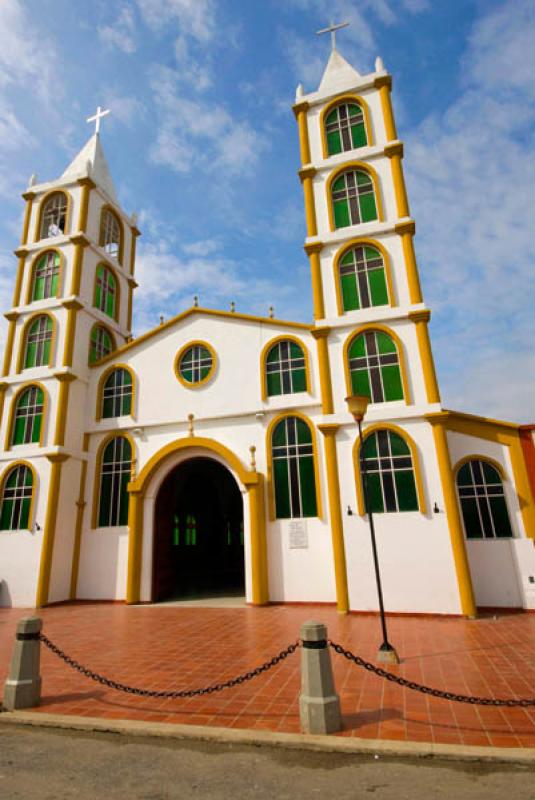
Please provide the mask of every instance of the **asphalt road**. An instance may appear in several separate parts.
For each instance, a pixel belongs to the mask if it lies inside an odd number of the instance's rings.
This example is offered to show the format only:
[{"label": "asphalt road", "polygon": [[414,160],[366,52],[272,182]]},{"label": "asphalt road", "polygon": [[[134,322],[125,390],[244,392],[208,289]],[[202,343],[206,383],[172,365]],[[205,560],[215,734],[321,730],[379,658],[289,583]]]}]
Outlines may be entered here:
[{"label": "asphalt road", "polygon": [[394,800],[430,800],[446,798],[478,800],[535,800],[535,768],[519,765],[385,758],[288,750],[266,747],[201,743],[132,737],[109,734],[94,734],[0,725],[0,797],[4,800],[66,800],[73,798],[80,800],[185,800],[249,800],[297,800],[315,798]]}]

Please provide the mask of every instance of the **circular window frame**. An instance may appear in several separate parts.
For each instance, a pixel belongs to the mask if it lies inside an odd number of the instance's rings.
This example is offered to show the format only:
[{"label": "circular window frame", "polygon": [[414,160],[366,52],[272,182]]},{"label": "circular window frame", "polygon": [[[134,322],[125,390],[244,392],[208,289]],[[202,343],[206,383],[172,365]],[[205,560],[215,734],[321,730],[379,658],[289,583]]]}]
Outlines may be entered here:
[{"label": "circular window frame", "polygon": [[[201,340],[193,340],[182,346],[175,357],[174,366],[175,375],[180,383],[186,388],[191,389],[197,389],[203,387],[213,378],[218,362],[216,353],[213,347],[205,341]],[[183,378],[180,372],[180,363],[185,354],[195,346],[204,347],[209,353],[212,359],[212,364],[207,375],[199,381],[192,383]]]}]

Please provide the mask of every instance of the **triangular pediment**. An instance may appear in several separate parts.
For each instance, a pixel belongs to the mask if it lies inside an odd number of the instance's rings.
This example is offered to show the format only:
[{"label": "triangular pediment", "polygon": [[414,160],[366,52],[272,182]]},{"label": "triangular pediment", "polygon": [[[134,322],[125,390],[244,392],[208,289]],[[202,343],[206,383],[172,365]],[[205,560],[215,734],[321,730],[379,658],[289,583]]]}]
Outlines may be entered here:
[{"label": "triangular pediment", "polygon": [[360,74],[356,71],[336,49],[333,49],[323,75],[319,88],[319,92],[336,92],[351,87],[361,78]]},{"label": "triangular pediment", "polygon": [[114,185],[100,140],[99,134],[95,133],[91,137],[71,162],[61,177],[63,179],[82,174],[89,174],[92,180],[105,191],[112,200],[116,203],[118,203]]}]

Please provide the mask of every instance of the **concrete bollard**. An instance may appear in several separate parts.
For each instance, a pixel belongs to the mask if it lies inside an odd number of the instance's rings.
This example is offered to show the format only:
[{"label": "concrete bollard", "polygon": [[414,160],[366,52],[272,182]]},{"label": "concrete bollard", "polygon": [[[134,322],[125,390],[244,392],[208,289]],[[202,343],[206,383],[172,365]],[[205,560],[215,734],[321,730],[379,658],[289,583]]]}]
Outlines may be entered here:
[{"label": "concrete bollard", "polygon": [[313,621],[309,621],[302,624],[300,632],[302,643],[300,713],[301,727],[303,733],[324,734],[337,732],[342,729],[340,706],[340,701],[335,689],[329,649],[327,643],[327,629],[324,624]]},{"label": "concrete bollard", "polygon": [[18,622],[14,650],[12,656],[9,674],[4,687],[3,706],[6,710],[11,710],[35,707],[40,704],[41,690],[40,663],[40,646],[39,635],[42,628],[42,619],[37,617],[24,618]]}]

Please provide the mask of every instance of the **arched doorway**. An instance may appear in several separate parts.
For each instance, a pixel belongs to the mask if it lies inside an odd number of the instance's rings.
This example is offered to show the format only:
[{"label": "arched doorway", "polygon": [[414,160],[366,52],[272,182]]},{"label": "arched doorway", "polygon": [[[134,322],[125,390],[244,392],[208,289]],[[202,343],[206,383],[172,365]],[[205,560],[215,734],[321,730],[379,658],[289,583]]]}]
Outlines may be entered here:
[{"label": "arched doorway", "polygon": [[236,481],[228,469],[216,460],[205,457],[195,457],[179,463],[165,478],[157,494],[154,517],[152,601],[245,594],[245,576],[243,538],[243,500]]}]

